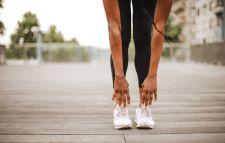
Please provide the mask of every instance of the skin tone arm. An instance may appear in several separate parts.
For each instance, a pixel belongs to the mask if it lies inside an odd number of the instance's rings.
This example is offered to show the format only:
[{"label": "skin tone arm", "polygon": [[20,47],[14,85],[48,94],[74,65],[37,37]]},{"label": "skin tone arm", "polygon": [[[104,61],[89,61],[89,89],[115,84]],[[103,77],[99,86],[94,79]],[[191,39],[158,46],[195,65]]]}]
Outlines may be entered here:
[{"label": "skin tone arm", "polygon": [[128,83],[124,76],[123,66],[122,55],[122,47],[121,28],[120,13],[119,9],[119,5],[117,0],[103,0],[103,4],[104,6],[107,19],[108,23],[109,36],[110,46],[113,63],[114,68],[115,72],[114,91],[114,93],[112,99],[114,102],[115,100],[117,104],[121,105],[126,106],[127,103],[130,104],[130,97],[128,89]]},{"label": "skin tone arm", "polygon": [[155,12],[154,21],[156,28],[153,28],[153,32],[151,44],[151,53],[150,66],[148,74],[146,78],[143,83],[141,91],[141,104],[143,104],[148,105],[152,103],[153,99],[157,100],[157,72],[163,45],[164,40],[164,36],[159,32],[157,30],[162,31],[160,32],[164,33],[164,31],[171,8],[172,4],[172,0],[158,0],[157,3]]}]

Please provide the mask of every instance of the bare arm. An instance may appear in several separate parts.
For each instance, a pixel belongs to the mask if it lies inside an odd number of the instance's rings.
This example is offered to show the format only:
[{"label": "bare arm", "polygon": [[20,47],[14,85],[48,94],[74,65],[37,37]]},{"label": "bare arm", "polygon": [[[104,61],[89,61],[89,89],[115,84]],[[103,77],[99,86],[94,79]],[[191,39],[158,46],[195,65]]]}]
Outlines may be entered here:
[{"label": "bare arm", "polygon": [[104,6],[107,19],[108,23],[109,33],[110,46],[113,64],[113,65],[115,72],[114,89],[113,100],[116,100],[117,104],[125,106],[127,102],[130,103],[130,97],[128,89],[128,83],[124,76],[122,54],[122,46],[121,27],[120,14],[118,1],[116,0],[103,0],[103,4]]},{"label": "bare arm", "polygon": [[118,1],[114,0],[103,0],[103,2],[108,23],[109,35],[110,45],[111,53],[113,61],[113,65],[115,70],[115,76],[120,76],[118,77],[124,76],[123,71],[122,51],[122,41],[120,32],[121,30],[120,12],[119,11]]},{"label": "bare arm", "polygon": [[171,9],[172,4],[172,0],[157,0],[156,8],[155,12],[154,21],[156,27],[153,28],[153,33],[151,41],[151,53],[150,66],[148,74],[144,82],[143,81],[142,94],[142,104],[143,104],[147,105],[152,103],[153,98],[157,99],[157,72],[161,54],[164,40],[164,35],[161,33],[164,33],[165,26],[167,22],[168,17]]},{"label": "bare arm", "polygon": [[[151,65],[149,69],[149,74],[147,74],[151,77],[153,77],[157,75],[158,64],[159,64],[161,54],[164,40],[164,36],[160,33],[154,28],[153,31],[153,33],[151,45],[151,54],[150,65]],[[163,33],[164,33],[165,26],[167,22],[167,21],[170,11],[172,4],[172,0],[158,0],[157,2],[155,14],[154,19],[155,24],[157,29]]]}]

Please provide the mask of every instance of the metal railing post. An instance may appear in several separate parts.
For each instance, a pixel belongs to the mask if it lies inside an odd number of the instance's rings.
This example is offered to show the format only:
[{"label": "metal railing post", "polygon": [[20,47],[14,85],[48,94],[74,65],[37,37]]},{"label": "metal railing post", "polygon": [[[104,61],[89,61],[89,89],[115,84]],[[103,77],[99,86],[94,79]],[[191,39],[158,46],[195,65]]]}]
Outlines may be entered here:
[{"label": "metal railing post", "polygon": [[42,61],[42,55],[41,42],[41,33],[38,29],[37,34],[37,36],[36,47],[37,59],[39,65]]}]

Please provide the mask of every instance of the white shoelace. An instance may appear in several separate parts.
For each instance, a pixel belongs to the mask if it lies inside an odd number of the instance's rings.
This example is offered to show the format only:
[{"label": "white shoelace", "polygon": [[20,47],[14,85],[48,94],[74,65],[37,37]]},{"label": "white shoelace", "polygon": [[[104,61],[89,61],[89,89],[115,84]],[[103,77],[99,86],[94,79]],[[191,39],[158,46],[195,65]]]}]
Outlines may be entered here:
[{"label": "white shoelace", "polygon": [[151,114],[151,112],[150,107],[141,107],[141,113],[146,115],[148,118]]},{"label": "white shoelace", "polygon": [[117,114],[117,118],[120,116],[127,116],[127,109],[122,107],[121,107],[117,110],[119,110]]}]

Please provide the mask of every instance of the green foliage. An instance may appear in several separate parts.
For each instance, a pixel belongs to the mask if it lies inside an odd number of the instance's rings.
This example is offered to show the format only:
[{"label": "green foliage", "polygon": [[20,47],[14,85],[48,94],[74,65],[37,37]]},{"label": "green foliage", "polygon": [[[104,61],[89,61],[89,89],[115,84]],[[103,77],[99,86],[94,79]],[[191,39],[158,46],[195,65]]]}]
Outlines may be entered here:
[{"label": "green foliage", "polygon": [[[165,28],[166,36],[167,40],[170,42],[179,42],[179,35],[180,35],[182,31],[182,27],[179,25],[174,25],[172,24],[173,20],[171,17],[168,20],[168,22]],[[131,39],[129,50],[129,61],[133,61],[134,60],[135,52],[134,41],[135,40]],[[162,56],[164,57],[168,57],[170,56],[170,52],[169,50],[171,49],[167,48],[164,48],[162,52]],[[177,48],[173,49],[176,50],[176,49]]]},{"label": "green foliage", "polygon": [[50,61],[50,62],[52,61],[57,62],[64,61],[62,62],[68,61],[72,61],[74,60],[74,56],[75,52],[74,53],[74,48],[56,48],[58,49],[50,50],[43,52],[43,59],[46,61]]},{"label": "green foliage", "polygon": [[[22,20],[18,22],[17,28],[13,34],[11,35],[11,39],[10,48],[6,50],[6,57],[9,58],[23,59],[32,58],[36,58],[36,47],[32,47],[26,48],[22,45],[20,45],[21,38],[22,40],[23,38],[23,43],[36,43],[36,36],[34,31],[34,27],[39,27],[39,23],[36,15],[30,12],[26,12],[23,16]],[[48,49],[44,51],[42,51],[42,56],[44,61],[50,61],[57,62],[61,61],[65,62],[70,61],[89,61],[90,59],[89,51],[85,50],[87,49],[83,47],[78,48],[76,47],[80,44],[79,43],[76,38],[72,38],[71,40],[67,41],[65,41],[63,36],[61,32],[57,30],[56,26],[52,24],[47,32],[41,32],[42,40],[43,43],[62,43],[69,42],[74,43],[75,47],[74,48],[62,47],[57,48],[53,49]]]},{"label": "green foliage", "polygon": [[[65,62],[82,61],[89,61],[89,55],[88,51],[84,48],[78,48],[76,47],[72,48],[62,47],[58,47],[54,49],[50,49],[43,52],[43,59],[44,61],[53,62]],[[57,31],[57,29],[55,25],[51,25],[48,31],[44,33],[42,33],[42,39],[43,43],[63,43],[67,42],[72,43],[77,46],[79,45],[79,43],[76,38],[72,38],[71,40],[67,41],[65,41],[63,36],[61,32],[59,31]]]},{"label": "green foliage", "polygon": [[39,23],[36,15],[30,12],[26,12],[23,16],[22,20],[20,21],[18,21],[17,25],[18,25],[16,30],[15,30],[14,34],[11,35],[11,40],[10,47],[6,53],[7,58],[16,58],[20,59],[24,57],[24,56],[28,58],[35,58],[36,56],[36,52],[34,47],[32,48],[26,49],[26,55],[24,55],[24,52],[25,48],[23,47],[17,47],[21,38],[25,44],[26,43],[35,43],[36,39],[35,33],[32,30],[32,28],[37,27],[39,27]]},{"label": "green foliage", "polygon": [[5,26],[4,28],[4,24],[1,20],[0,22],[0,35],[3,35],[4,34]]},{"label": "green foliage", "polygon": [[32,30],[33,27],[39,27],[39,23],[37,18],[36,15],[30,12],[28,12],[24,14],[23,17],[22,21],[19,21],[18,24],[16,31],[12,36],[11,34],[11,40],[12,44],[19,43],[19,39],[22,38],[24,38],[24,43],[34,43],[36,40],[34,33]]},{"label": "green foliage", "polygon": [[170,56],[170,49],[168,48],[164,48],[162,52],[162,56],[166,58],[169,58]]},{"label": "green foliage", "polygon": [[[4,34],[5,26],[4,28],[4,24],[1,20],[0,22],[0,35],[3,35]],[[3,8],[3,0],[0,0],[0,8]]]},{"label": "green foliage", "polygon": [[[175,42],[179,43],[180,41],[179,37],[182,31],[182,29],[181,25],[174,25],[172,24],[173,20],[172,17],[169,17],[167,24],[165,28],[166,36],[166,40],[168,40],[164,42]],[[168,48],[164,48],[162,52],[162,56],[165,57],[169,58],[170,56],[170,49]],[[176,49],[178,48],[174,48],[174,51],[178,50]]]},{"label": "green foliage", "polygon": [[64,42],[64,38],[61,32],[58,32],[56,27],[55,25],[51,25],[49,28],[49,29],[46,33],[42,33],[42,41],[48,43],[49,43]]},{"label": "green foliage", "polygon": [[75,38],[73,38],[67,42],[77,43],[75,44],[79,45],[79,44],[78,40],[74,37]]},{"label": "green foliage", "polygon": [[63,47],[59,47],[51,50],[48,50],[43,52],[43,60],[49,62],[86,62],[90,61],[90,57],[89,52],[85,49],[87,48],[81,47],[75,47],[69,48]]},{"label": "green foliage", "polygon": [[79,52],[81,56],[79,60],[83,62],[87,62],[90,61],[90,57],[88,51],[83,47],[81,47],[79,51]]},{"label": "green foliage", "polygon": [[3,0],[0,0],[0,8],[3,8]]},{"label": "green foliage", "polygon": [[167,40],[169,40],[171,42],[179,42],[179,35],[180,35],[182,31],[182,27],[179,25],[174,25],[172,24],[172,20],[173,20],[171,16],[168,20],[168,22],[165,28],[166,36]]}]

